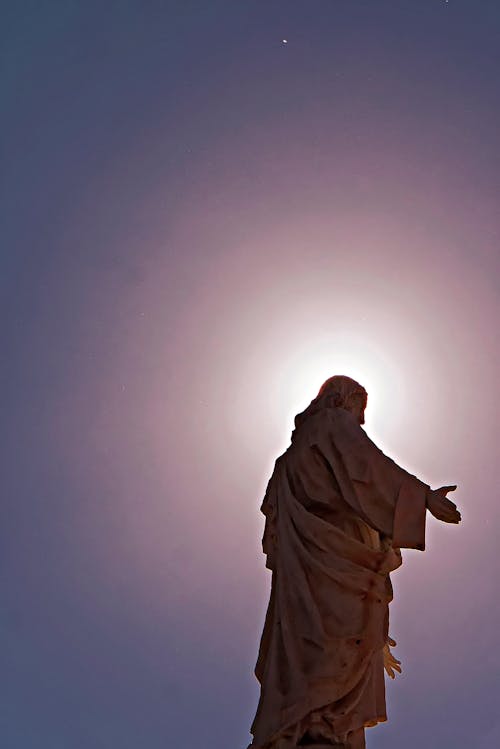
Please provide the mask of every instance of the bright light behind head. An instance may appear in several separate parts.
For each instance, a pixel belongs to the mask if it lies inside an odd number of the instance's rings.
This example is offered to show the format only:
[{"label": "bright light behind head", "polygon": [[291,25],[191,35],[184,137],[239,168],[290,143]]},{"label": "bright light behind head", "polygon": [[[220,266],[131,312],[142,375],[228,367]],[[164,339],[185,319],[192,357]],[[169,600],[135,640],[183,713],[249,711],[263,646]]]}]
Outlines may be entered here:
[{"label": "bright light behind head", "polygon": [[[317,225],[299,226],[295,237],[290,228],[249,240],[224,259],[224,266],[214,267],[183,325],[184,338],[191,343],[195,364],[185,386],[191,400],[198,405],[195,422],[206,427],[209,438],[203,445],[207,465],[215,465],[220,459],[237,477],[250,465],[262,467],[266,455],[271,460],[288,446],[295,416],[309,405],[325,380],[334,375],[345,375],[358,381],[369,393],[364,427],[373,440],[394,457],[394,445],[417,450],[420,444],[429,449],[438,442],[439,430],[430,428],[434,414],[443,411],[443,398],[449,391],[447,371],[436,366],[446,354],[434,318],[424,315],[424,308],[414,300],[422,282],[416,270],[406,282],[413,293],[409,296],[400,283],[389,284],[386,277],[370,274],[360,247],[365,245],[382,255],[368,235],[349,241],[350,232],[339,229],[335,237]],[[289,248],[287,270],[275,248],[284,244]],[[257,250],[266,256],[266,263],[256,268],[250,263]],[[302,242],[310,247],[306,263],[300,253]]]},{"label": "bright light behind head", "polygon": [[386,417],[395,404],[395,389],[401,389],[403,380],[402,373],[398,370],[397,361],[382,351],[379,345],[371,341],[359,331],[320,334],[316,331],[309,340],[301,340],[286,358],[282,356],[280,364],[276,368],[276,378],[272,384],[273,395],[272,400],[289,427],[292,423],[295,415],[306,407],[317,394],[324,381],[333,375],[346,375],[358,381],[368,391],[368,404],[366,414],[367,423],[374,422],[383,412]]}]

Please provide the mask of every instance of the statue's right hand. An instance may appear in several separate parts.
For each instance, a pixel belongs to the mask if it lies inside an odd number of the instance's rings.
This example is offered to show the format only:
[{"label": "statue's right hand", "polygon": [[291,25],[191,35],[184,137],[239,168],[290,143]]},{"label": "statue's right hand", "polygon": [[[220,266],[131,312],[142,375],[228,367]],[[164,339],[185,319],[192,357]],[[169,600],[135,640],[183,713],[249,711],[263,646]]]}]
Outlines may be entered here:
[{"label": "statue's right hand", "polygon": [[443,522],[458,524],[461,520],[461,515],[454,503],[446,497],[447,492],[456,490],[456,485],[444,486],[437,489],[429,491],[427,497],[427,507],[433,516],[437,519]]}]

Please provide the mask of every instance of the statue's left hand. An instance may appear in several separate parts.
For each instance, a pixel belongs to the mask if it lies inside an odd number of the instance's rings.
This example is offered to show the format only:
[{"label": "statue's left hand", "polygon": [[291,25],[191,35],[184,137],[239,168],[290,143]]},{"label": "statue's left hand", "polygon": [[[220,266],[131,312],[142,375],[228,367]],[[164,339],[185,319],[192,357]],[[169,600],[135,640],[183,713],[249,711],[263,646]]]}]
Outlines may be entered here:
[{"label": "statue's left hand", "polygon": [[461,515],[454,503],[446,497],[447,493],[456,489],[456,485],[444,486],[434,490],[430,490],[427,494],[427,507],[433,516],[442,522],[458,524],[461,520]]},{"label": "statue's left hand", "polygon": [[393,679],[396,677],[395,671],[402,673],[401,662],[394,657],[389,647],[389,646],[394,647],[396,646],[396,642],[389,636],[387,642],[385,645],[383,651],[384,662],[384,666],[385,670],[390,678]]}]

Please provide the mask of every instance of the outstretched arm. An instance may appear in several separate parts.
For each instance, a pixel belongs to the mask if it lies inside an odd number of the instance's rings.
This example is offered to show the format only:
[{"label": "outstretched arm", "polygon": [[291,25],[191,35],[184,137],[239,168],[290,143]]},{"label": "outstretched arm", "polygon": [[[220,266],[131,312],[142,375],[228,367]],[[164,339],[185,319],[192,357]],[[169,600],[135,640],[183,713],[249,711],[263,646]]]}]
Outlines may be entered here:
[{"label": "outstretched arm", "polygon": [[356,513],[372,527],[390,537],[395,547],[425,550],[425,518],[427,509],[438,518],[448,522],[459,522],[460,518],[455,506],[445,496],[448,486],[434,491],[425,483],[399,466],[379,449],[366,434],[350,412],[340,409],[327,409],[325,420],[317,425],[316,443],[332,468],[344,499]]}]

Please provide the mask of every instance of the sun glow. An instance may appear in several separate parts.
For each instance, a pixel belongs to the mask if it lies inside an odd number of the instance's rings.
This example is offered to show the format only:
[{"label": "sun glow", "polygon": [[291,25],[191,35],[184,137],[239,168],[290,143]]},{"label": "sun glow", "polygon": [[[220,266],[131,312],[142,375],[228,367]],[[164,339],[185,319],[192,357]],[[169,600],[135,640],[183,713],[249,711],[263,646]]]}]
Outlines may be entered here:
[{"label": "sun glow", "polygon": [[336,374],[349,376],[358,381],[368,391],[367,421],[376,421],[381,413],[387,414],[394,406],[394,389],[402,380],[395,359],[391,357],[389,352],[383,352],[380,346],[359,333],[349,331],[344,333],[315,335],[313,340],[303,342],[292,349],[286,357],[282,357],[275,370],[276,375],[271,385],[271,398],[288,424],[292,424],[295,414],[303,410],[316,395],[323,382],[329,377]]}]

